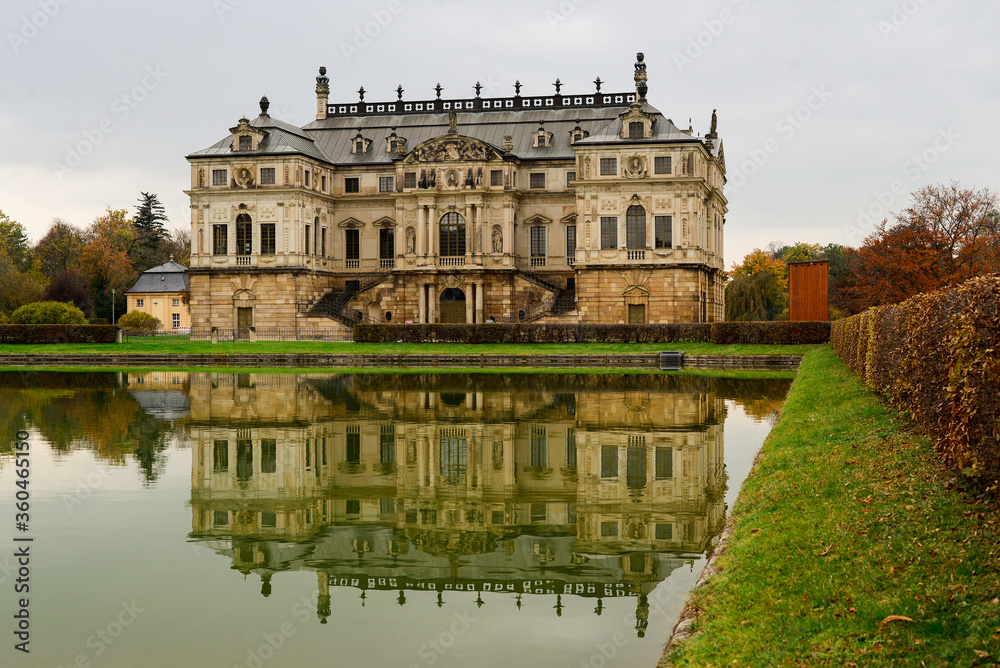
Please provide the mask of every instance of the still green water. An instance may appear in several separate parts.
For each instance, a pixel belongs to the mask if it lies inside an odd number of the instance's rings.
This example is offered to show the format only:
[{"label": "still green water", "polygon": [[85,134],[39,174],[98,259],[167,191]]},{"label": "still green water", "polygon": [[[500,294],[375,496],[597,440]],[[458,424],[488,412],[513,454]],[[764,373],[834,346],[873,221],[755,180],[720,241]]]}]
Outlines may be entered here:
[{"label": "still green water", "polygon": [[[788,380],[745,380],[669,375],[436,375],[232,374],[159,371],[151,373],[0,373],[0,422],[6,436],[0,461],[1,539],[0,580],[4,666],[512,666],[655,666],[670,631],[788,389]],[[26,532],[15,529],[16,462],[11,452],[17,431],[24,429],[30,446],[30,521]],[[30,599],[30,655],[14,650],[19,598]],[[15,593],[19,568],[14,550],[30,545],[29,593]]]}]

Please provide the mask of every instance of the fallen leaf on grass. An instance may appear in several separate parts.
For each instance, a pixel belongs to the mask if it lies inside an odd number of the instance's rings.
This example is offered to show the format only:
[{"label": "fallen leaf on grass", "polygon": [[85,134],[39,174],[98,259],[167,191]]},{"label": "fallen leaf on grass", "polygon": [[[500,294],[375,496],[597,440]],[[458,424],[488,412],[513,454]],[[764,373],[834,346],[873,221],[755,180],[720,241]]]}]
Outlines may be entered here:
[{"label": "fallen leaf on grass", "polygon": [[821,557],[827,556],[831,553],[833,546],[832,544],[827,546],[826,547],[822,552],[816,552],[815,555]]},{"label": "fallen leaf on grass", "polygon": [[910,618],[905,616],[895,615],[891,615],[883,619],[879,624],[879,626],[882,627],[892,622],[900,621],[905,622],[914,623],[914,620]]},{"label": "fallen leaf on grass", "polygon": [[988,652],[980,650],[973,650],[977,657],[982,658],[984,659],[989,657],[990,656]]},{"label": "fallen leaf on grass", "polygon": [[760,528],[756,528],[751,530],[751,535],[758,533],[763,531],[764,530]]}]

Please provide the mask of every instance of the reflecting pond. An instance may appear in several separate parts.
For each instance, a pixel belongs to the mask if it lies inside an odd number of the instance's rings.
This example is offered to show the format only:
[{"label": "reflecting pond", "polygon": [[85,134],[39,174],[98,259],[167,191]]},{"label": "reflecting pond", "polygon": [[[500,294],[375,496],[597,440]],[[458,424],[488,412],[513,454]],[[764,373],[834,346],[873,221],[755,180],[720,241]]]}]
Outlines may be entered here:
[{"label": "reflecting pond", "polygon": [[[184,666],[655,666],[689,589],[693,585],[790,384],[787,379],[745,379],[666,374],[288,374],[155,371],[144,373],[0,373],[0,421],[7,435],[0,463],[2,498],[13,499],[16,479],[12,448],[17,431],[29,431],[31,500],[30,542],[31,665]],[[15,559],[0,556],[3,619],[13,620]],[[0,657],[21,658],[8,641]],[[14,534],[14,509],[2,522]]]}]

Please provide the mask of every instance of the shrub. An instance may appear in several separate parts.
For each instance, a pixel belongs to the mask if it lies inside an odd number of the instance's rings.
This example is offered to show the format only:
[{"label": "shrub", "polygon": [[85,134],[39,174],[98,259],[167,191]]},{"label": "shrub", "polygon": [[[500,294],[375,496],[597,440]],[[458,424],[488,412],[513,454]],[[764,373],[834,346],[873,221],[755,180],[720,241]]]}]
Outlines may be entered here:
[{"label": "shrub", "polygon": [[117,328],[113,326],[77,325],[11,325],[0,325],[0,343],[11,344],[43,344],[66,343],[116,343]]},{"label": "shrub", "polygon": [[8,324],[9,320],[7,315],[5,313],[1,312],[0,313],[0,325],[7,324]]},{"label": "shrub", "polygon": [[130,311],[118,319],[118,325],[124,329],[151,331],[155,331],[162,328],[162,324],[160,320],[145,312],[141,311]]},{"label": "shrub", "polygon": [[777,321],[762,321],[760,322],[731,322],[715,323],[711,325],[711,343],[728,345],[735,344],[819,344],[829,342],[831,327],[829,322],[799,322]]},{"label": "shrub", "polygon": [[944,460],[970,480],[995,494],[1000,492],[1000,360],[996,353],[1000,346],[1000,275],[974,279],[957,288],[919,295],[898,305],[878,307],[834,323],[830,344],[848,366],[871,387],[883,394],[899,409],[915,418],[934,440]]},{"label": "shrub", "polygon": [[72,303],[47,301],[30,303],[20,307],[11,314],[10,320],[11,324],[86,324],[87,320],[82,311]]}]

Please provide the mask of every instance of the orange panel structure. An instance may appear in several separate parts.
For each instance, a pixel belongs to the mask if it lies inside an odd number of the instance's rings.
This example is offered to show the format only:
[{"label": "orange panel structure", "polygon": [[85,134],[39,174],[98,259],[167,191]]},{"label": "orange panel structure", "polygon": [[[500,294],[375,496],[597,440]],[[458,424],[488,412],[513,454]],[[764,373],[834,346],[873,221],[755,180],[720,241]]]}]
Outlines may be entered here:
[{"label": "orange panel structure", "polygon": [[789,263],[789,321],[829,321],[829,296],[828,291],[829,261],[810,261]]}]

